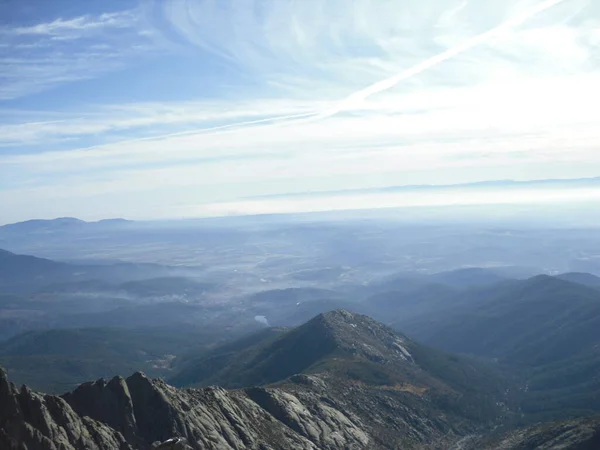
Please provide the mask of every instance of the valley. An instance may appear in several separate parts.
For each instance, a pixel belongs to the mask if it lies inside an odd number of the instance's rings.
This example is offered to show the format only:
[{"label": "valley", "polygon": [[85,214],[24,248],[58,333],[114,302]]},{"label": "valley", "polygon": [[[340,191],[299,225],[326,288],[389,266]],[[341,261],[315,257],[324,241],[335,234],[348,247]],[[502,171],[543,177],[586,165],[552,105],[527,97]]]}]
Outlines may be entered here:
[{"label": "valley", "polygon": [[[12,439],[25,423],[52,440],[76,447],[82,438],[90,448],[150,448],[154,442],[180,436],[194,449],[257,448],[305,448],[442,449],[519,448],[532,440],[548,440],[549,450],[567,434],[577,450],[597,438],[595,417],[600,414],[600,282],[597,272],[577,272],[572,249],[556,255],[559,231],[534,233],[538,237],[553,233],[552,251],[560,264],[511,257],[504,242],[502,258],[487,251],[498,235],[489,231],[467,238],[451,227],[423,229],[384,247],[377,243],[391,239],[392,224],[376,222],[372,232],[359,231],[353,224],[284,224],[269,222],[238,230],[236,218],[219,232],[186,226],[179,236],[194,261],[163,253],[164,259],[144,260],[132,239],[157,239],[139,230],[151,224],[113,223],[101,224],[41,222],[0,232],[24,248],[35,245],[44,257],[17,254],[7,250],[0,252],[0,364],[6,371],[3,392],[7,402],[17,402],[21,422],[10,425]],[[86,245],[96,246],[95,239],[114,239],[117,232],[133,243],[122,260],[106,254],[85,258],[66,243],[70,236],[90,236]],[[35,399],[52,412],[41,426],[23,405]],[[149,425],[148,407],[162,415],[159,428]],[[102,424],[102,439],[93,437],[97,426],[86,422],[85,415]],[[480,241],[465,254],[472,264],[460,265],[454,257]],[[511,232],[510,238],[530,239],[529,230]],[[258,245],[266,230],[280,238]],[[35,433],[28,438],[33,449],[42,443]],[[71,428],[91,432],[90,437],[72,434]],[[66,429],[60,418],[66,413],[72,422]],[[401,233],[409,233],[405,224],[396,224]],[[432,247],[445,254],[433,258]],[[237,248],[230,256],[225,245]],[[172,228],[164,234],[175,240]]]}]

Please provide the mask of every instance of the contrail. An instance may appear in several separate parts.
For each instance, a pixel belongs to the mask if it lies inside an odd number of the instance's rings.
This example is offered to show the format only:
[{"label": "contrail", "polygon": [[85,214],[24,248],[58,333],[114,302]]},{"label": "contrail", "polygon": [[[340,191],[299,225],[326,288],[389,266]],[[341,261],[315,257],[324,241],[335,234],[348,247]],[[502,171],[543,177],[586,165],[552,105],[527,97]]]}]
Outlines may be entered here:
[{"label": "contrail", "polygon": [[[313,111],[302,113],[234,123],[230,124],[169,134],[133,139],[117,142],[121,144],[149,141],[162,138],[202,134],[210,135],[240,131],[237,127],[272,122],[271,126],[302,123],[328,118],[357,105],[372,95],[389,89],[406,80],[483,43],[499,33],[520,25],[528,20],[549,9],[559,4],[566,2],[568,0],[547,0],[534,7],[488,31],[474,37],[457,46],[447,50],[393,76],[380,81],[350,95],[335,106],[325,111]],[[95,146],[84,149],[88,150],[107,147],[112,144],[103,144]]]},{"label": "contrail", "polygon": [[237,127],[265,123],[275,121],[284,121],[294,119],[299,119],[314,116],[319,113],[315,111],[290,115],[279,116],[235,123],[199,129],[200,130],[195,130],[169,134],[161,137],[185,136],[191,134],[197,135],[206,132],[211,132],[207,134],[213,134],[212,132]]},{"label": "contrail", "polygon": [[393,76],[380,81],[366,88],[352,94],[332,108],[321,113],[306,121],[323,119],[334,115],[345,110],[350,109],[374,94],[387,90],[408,79],[481,44],[487,41],[495,35],[499,33],[520,25],[530,19],[546,10],[566,1],[567,0],[547,0],[515,17],[482,34],[476,36],[459,45],[426,60],[404,71]]},{"label": "contrail", "polygon": [[[311,122],[324,119],[335,115],[345,110],[350,109],[374,94],[387,90],[408,79],[444,62],[489,40],[497,34],[520,25],[528,20],[549,9],[568,0],[547,0],[521,14],[504,22],[490,30],[474,37],[457,46],[447,50],[393,76],[380,81],[352,94],[328,110],[322,111],[316,111],[300,114],[275,117],[246,122],[236,123],[200,130],[200,133],[204,132],[220,134],[221,130],[233,128],[232,132],[238,131],[236,127],[267,122],[274,122],[272,126],[280,125],[279,121],[287,121],[283,124],[289,123],[294,124]],[[182,134],[192,133],[194,132],[183,132]],[[299,119],[289,121],[291,119]]]},{"label": "contrail", "polygon": [[[79,149],[79,150],[86,151],[101,149],[116,145],[130,144],[169,138],[191,136],[206,134],[208,135],[219,134],[221,130],[234,129],[230,131],[239,131],[235,128],[251,125],[274,122],[273,126],[278,125],[283,125],[278,122],[285,124],[287,120],[307,118],[313,117],[319,114],[319,111],[311,111],[311,112],[286,115],[248,121],[238,122],[230,124],[198,129],[159,135],[155,135],[138,138],[122,140],[117,142],[95,145]],[[6,163],[4,160],[0,160],[0,165]],[[55,122],[67,122],[65,120]],[[11,158],[8,162],[10,164],[12,160]]]}]

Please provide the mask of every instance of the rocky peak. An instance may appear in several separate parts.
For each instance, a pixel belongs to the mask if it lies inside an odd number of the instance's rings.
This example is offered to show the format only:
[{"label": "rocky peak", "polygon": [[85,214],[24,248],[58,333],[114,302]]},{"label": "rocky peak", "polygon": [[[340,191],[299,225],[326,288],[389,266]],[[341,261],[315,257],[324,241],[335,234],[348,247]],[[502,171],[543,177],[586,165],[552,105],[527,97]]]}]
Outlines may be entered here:
[{"label": "rocky peak", "polygon": [[409,350],[410,340],[367,316],[352,313],[345,310],[337,310],[321,314],[306,325],[314,321],[314,325],[322,327],[326,330],[324,334],[335,342],[336,348],[355,356],[365,358],[371,361],[380,363],[395,362],[414,362]]},{"label": "rocky peak", "polygon": [[92,382],[88,382],[81,385],[71,393],[66,394],[61,397],[81,416],[88,416],[104,423],[121,432],[129,442],[139,442],[141,438],[136,434],[137,428],[133,407],[133,403],[126,380],[121,377],[115,377],[108,382],[102,379]]},{"label": "rocky peak", "polygon": [[4,368],[0,367],[0,391],[1,393],[4,388],[4,386],[8,384],[8,378],[6,370]]},{"label": "rocky peak", "polygon": [[24,386],[20,390],[8,381],[6,372],[0,368],[0,449],[57,450],[73,450],[77,449],[98,450],[112,449],[125,450],[131,449],[122,434],[106,425],[87,417],[81,417],[74,411],[64,399],[56,396],[36,393]]},{"label": "rocky peak", "polygon": [[[177,389],[160,380],[151,380],[139,372],[126,379],[116,377],[109,381],[103,380],[85,383],[73,392],[60,397],[35,393],[24,387],[19,391],[7,379],[5,372],[0,371],[0,449],[57,450],[149,450],[153,448],[207,450],[236,450],[247,449],[282,450],[286,449],[315,450],[416,448],[415,444],[458,438],[455,431],[446,424],[446,420],[428,419],[426,411],[403,401],[403,396],[383,390],[373,390],[340,380],[333,382],[316,375],[297,375],[289,383],[276,387],[267,387],[228,391],[221,388]],[[385,433],[379,428],[386,422],[390,428]]]}]

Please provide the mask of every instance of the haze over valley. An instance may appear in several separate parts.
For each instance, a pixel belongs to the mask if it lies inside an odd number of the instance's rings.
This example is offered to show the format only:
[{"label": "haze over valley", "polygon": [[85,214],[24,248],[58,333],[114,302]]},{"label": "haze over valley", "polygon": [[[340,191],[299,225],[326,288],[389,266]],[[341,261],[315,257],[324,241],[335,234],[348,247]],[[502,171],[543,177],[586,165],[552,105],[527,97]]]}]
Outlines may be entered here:
[{"label": "haze over valley", "polygon": [[[1,252],[0,364],[8,370],[11,380],[48,392],[63,393],[90,379],[106,378],[141,371],[179,386],[205,386],[242,387],[275,383],[298,373],[321,373],[329,363],[301,342],[286,350],[282,337],[322,313],[343,310],[373,318],[393,330],[432,347],[426,359],[443,376],[452,376],[442,361],[449,357],[457,364],[470,364],[492,377],[484,389],[513,389],[502,397],[506,425],[530,425],[537,421],[580,417],[600,412],[600,385],[595,374],[600,368],[600,231],[593,227],[572,228],[566,225],[542,228],[538,220],[518,214],[501,224],[442,215],[440,210],[422,211],[433,216],[420,225],[401,209],[381,212],[314,214],[151,222],[112,220],[91,223],[69,218],[23,222],[0,227],[0,240],[7,249]],[[305,366],[295,360],[305,353],[309,359]],[[266,362],[285,355],[285,362]]]}]

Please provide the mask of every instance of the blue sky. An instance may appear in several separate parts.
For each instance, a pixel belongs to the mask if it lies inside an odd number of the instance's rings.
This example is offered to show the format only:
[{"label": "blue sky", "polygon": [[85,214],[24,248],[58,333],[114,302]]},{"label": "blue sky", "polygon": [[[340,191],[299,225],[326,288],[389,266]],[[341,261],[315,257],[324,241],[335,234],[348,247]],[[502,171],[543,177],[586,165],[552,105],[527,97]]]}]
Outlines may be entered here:
[{"label": "blue sky", "polygon": [[[116,216],[141,219],[321,209],[331,208],[331,203],[248,201],[249,197],[277,194],[421,184],[449,184],[500,179],[580,178],[600,175],[600,2],[589,0],[175,0],[137,1],[7,0],[0,7],[0,222],[67,216],[95,219]],[[387,199],[377,206],[394,206],[400,201]],[[355,207],[373,204],[370,198]]]}]

